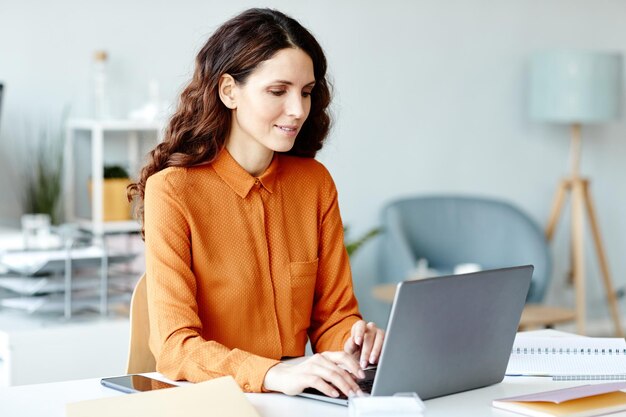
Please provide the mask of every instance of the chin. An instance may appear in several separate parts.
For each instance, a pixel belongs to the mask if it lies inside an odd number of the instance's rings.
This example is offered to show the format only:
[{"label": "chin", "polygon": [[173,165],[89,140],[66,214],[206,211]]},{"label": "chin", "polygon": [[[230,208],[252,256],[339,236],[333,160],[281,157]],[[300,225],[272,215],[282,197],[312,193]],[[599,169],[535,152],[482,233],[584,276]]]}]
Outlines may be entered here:
[{"label": "chin", "polygon": [[271,148],[273,151],[282,153],[290,151],[294,146],[295,145],[295,141],[291,141],[287,143],[286,142],[280,143],[275,143]]}]

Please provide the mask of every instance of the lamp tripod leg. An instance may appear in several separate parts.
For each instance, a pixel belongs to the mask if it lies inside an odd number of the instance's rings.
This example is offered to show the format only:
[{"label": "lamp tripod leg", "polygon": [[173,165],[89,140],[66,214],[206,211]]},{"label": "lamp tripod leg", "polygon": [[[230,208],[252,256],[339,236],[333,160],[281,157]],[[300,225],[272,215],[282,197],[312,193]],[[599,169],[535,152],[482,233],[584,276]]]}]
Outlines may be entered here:
[{"label": "lamp tripod leg", "polygon": [[576,321],[578,334],[585,335],[585,319],[586,315],[585,286],[584,246],[584,226],[584,220],[583,216],[584,204],[584,191],[582,183],[579,179],[572,182],[572,203],[571,210],[572,232],[572,244],[573,274],[575,289],[576,299],[575,303],[576,307]]},{"label": "lamp tripod leg", "polygon": [[560,183],[557,189],[550,216],[546,230],[545,234],[548,241],[552,239],[564,204],[566,195],[571,189],[571,181],[564,179]]},{"label": "lamp tripod leg", "polygon": [[620,321],[620,317],[618,307],[616,293],[612,283],[608,264],[602,242],[600,232],[594,207],[590,196],[588,180],[582,180],[582,186],[584,201],[589,219],[593,236],[599,264],[601,270],[608,303],[615,327],[615,335],[618,337],[624,337]]}]

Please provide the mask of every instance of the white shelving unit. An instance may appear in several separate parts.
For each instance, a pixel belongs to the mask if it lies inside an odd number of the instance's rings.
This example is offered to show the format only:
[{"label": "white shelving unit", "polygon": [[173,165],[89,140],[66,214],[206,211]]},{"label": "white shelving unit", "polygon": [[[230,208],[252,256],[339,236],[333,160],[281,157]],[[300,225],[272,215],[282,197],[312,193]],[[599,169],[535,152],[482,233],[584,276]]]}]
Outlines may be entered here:
[{"label": "white shelving unit", "polygon": [[[124,233],[135,232],[139,230],[139,224],[135,221],[104,222],[102,194],[103,186],[103,173],[105,162],[105,149],[109,135],[113,134],[126,133],[127,140],[126,159],[131,175],[137,172],[143,156],[140,152],[141,140],[152,140],[154,145],[162,140],[162,133],[165,124],[161,121],[102,120],[84,119],[75,119],[67,121],[66,130],[66,149],[65,153],[66,181],[65,212],[67,221],[78,223],[81,228],[99,236],[110,233]],[[87,133],[91,145],[90,158],[90,174],[92,181],[92,193],[91,212],[89,217],[77,213],[76,200],[78,193],[76,179],[76,142],[81,131]]]}]

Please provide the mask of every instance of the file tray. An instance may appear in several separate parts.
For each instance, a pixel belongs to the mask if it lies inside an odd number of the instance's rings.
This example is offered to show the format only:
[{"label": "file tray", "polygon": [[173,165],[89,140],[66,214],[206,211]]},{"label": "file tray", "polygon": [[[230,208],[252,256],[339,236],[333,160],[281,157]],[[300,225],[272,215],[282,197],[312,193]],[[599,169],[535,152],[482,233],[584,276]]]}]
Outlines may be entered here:
[{"label": "file tray", "polygon": [[[69,250],[12,251],[6,252],[0,255],[0,264],[5,267],[8,271],[22,275],[30,276],[52,274],[65,271],[65,265],[68,255],[68,251],[71,258],[72,268],[99,267],[105,254],[102,248],[95,246],[89,246],[87,247],[73,248]],[[118,253],[106,253],[108,263],[110,264],[130,261],[135,258],[138,254]]]}]

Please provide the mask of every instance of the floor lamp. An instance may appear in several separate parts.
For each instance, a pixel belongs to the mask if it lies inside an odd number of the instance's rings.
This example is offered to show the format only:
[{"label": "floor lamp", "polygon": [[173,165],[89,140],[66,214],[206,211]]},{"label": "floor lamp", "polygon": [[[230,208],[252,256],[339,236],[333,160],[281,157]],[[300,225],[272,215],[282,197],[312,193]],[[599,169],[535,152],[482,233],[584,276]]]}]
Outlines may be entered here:
[{"label": "floor lamp", "polygon": [[581,142],[581,130],[583,124],[602,123],[619,117],[622,86],[622,60],[620,54],[571,50],[536,53],[531,59],[530,84],[530,109],[531,119],[566,124],[571,127],[571,172],[568,177],[562,180],[556,192],[546,231],[548,241],[552,238],[567,196],[571,194],[571,223],[572,275],[575,288],[576,320],[578,334],[585,334],[585,283],[584,234],[585,214],[590,226],[611,314],[614,322],[616,335],[623,337],[615,291],[612,282],[608,264],[602,242],[596,214],[589,190],[589,180],[580,175]]}]

